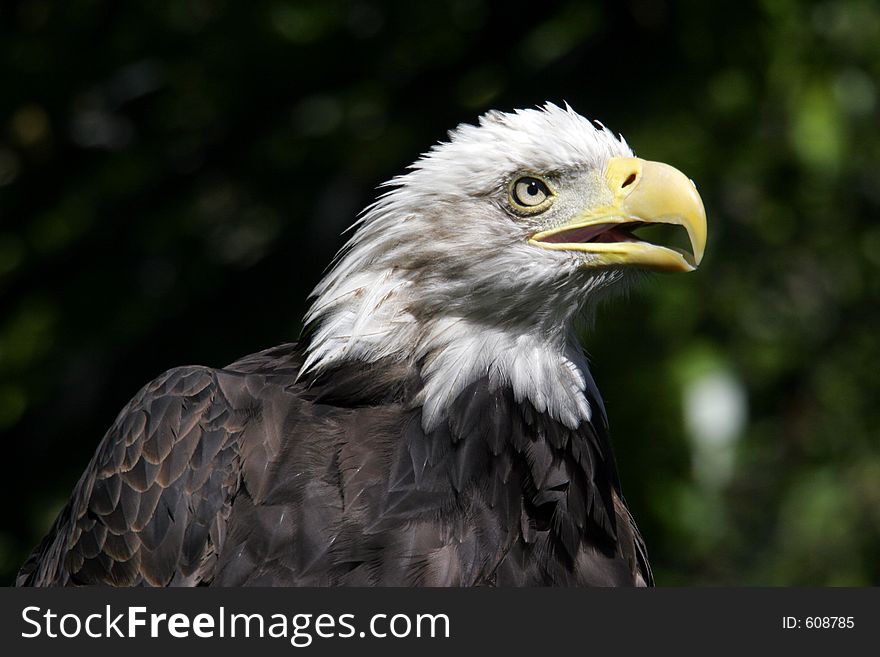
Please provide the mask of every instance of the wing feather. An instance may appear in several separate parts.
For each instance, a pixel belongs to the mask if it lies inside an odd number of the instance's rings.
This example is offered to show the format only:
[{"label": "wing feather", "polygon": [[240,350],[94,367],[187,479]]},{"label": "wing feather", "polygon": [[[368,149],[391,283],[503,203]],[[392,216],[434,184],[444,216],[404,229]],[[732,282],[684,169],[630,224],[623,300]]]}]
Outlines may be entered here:
[{"label": "wing feather", "polygon": [[[193,584],[211,580],[213,562],[225,536],[224,523],[237,488],[242,424],[236,422],[237,413],[217,379],[225,373],[200,367],[185,367],[171,370],[143,388],[121,413],[103,439],[93,459],[44,541],[37,547],[20,572],[16,584],[40,586],[82,584],[148,585]],[[234,380],[225,387],[236,387]]]}]

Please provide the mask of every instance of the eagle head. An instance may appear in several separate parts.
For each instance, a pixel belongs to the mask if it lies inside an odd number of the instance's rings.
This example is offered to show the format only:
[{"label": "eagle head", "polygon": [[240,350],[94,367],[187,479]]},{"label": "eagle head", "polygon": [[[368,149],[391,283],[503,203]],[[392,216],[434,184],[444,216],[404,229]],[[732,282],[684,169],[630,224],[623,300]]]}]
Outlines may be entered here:
[{"label": "eagle head", "polygon": [[[517,396],[573,427],[592,415],[584,392],[594,387],[582,355],[573,337],[572,323],[599,293],[635,270],[692,271],[702,260],[707,234],[705,209],[692,181],[669,165],[637,159],[624,140],[566,107],[547,104],[537,109],[486,113],[476,125],[461,125],[386,186],[390,188],[356,221],[353,234],[332,269],[314,291],[315,301],[306,319],[311,333],[304,370],[317,370],[346,359],[374,362],[389,357],[418,366],[423,380],[424,423],[429,427],[441,419],[445,406],[474,378],[487,375],[492,385],[511,385]],[[690,252],[642,240],[635,233],[656,223],[676,226],[688,236]]]}]

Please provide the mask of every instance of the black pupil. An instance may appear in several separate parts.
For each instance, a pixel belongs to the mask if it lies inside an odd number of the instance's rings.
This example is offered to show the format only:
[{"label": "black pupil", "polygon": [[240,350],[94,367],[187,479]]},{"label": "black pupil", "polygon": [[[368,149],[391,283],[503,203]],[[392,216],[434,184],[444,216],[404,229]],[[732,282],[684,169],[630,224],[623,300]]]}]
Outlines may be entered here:
[{"label": "black pupil", "polygon": [[529,182],[526,190],[528,195],[533,197],[538,195],[540,191],[540,187],[538,182],[533,180]]}]

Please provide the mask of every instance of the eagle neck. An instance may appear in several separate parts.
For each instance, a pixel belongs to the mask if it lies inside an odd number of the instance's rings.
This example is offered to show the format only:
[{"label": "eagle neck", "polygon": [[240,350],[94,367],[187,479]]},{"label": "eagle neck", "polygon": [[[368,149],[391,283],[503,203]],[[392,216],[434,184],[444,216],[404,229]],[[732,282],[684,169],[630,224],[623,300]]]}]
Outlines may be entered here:
[{"label": "eagle neck", "polygon": [[429,432],[445,419],[456,397],[472,383],[483,378],[492,389],[509,388],[517,402],[529,401],[536,410],[573,429],[593,418],[592,402],[603,412],[598,392],[572,326],[573,304],[565,317],[540,315],[532,321],[511,322],[507,317],[468,316],[454,311],[423,312],[410,283],[389,273],[373,277],[360,294],[351,294],[321,311],[322,298],[317,300],[310,318],[312,327],[302,372],[320,373],[345,362],[376,363],[389,359],[416,368],[422,386],[413,402],[422,406],[422,424]]},{"label": "eagle neck", "polygon": [[509,389],[518,403],[528,402],[540,413],[545,413],[571,429],[591,420],[592,410],[587,392],[595,389],[586,360],[571,330],[560,331],[551,337],[537,330],[524,330],[520,327],[511,327],[477,324],[465,318],[445,318],[436,322],[425,331],[425,340],[419,351],[418,365],[423,385],[417,400],[423,405],[422,422],[425,430],[430,431],[445,419],[456,398],[473,382],[483,379],[490,390]]}]

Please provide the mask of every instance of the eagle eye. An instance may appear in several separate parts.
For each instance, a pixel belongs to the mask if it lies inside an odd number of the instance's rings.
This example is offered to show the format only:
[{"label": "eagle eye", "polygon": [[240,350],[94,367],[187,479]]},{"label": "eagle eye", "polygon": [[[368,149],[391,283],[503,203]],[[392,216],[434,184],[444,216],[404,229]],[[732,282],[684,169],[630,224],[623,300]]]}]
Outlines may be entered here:
[{"label": "eagle eye", "polygon": [[510,187],[509,194],[511,203],[518,209],[531,212],[540,211],[548,207],[553,198],[553,194],[547,184],[542,180],[533,176],[524,176],[513,181]]}]

